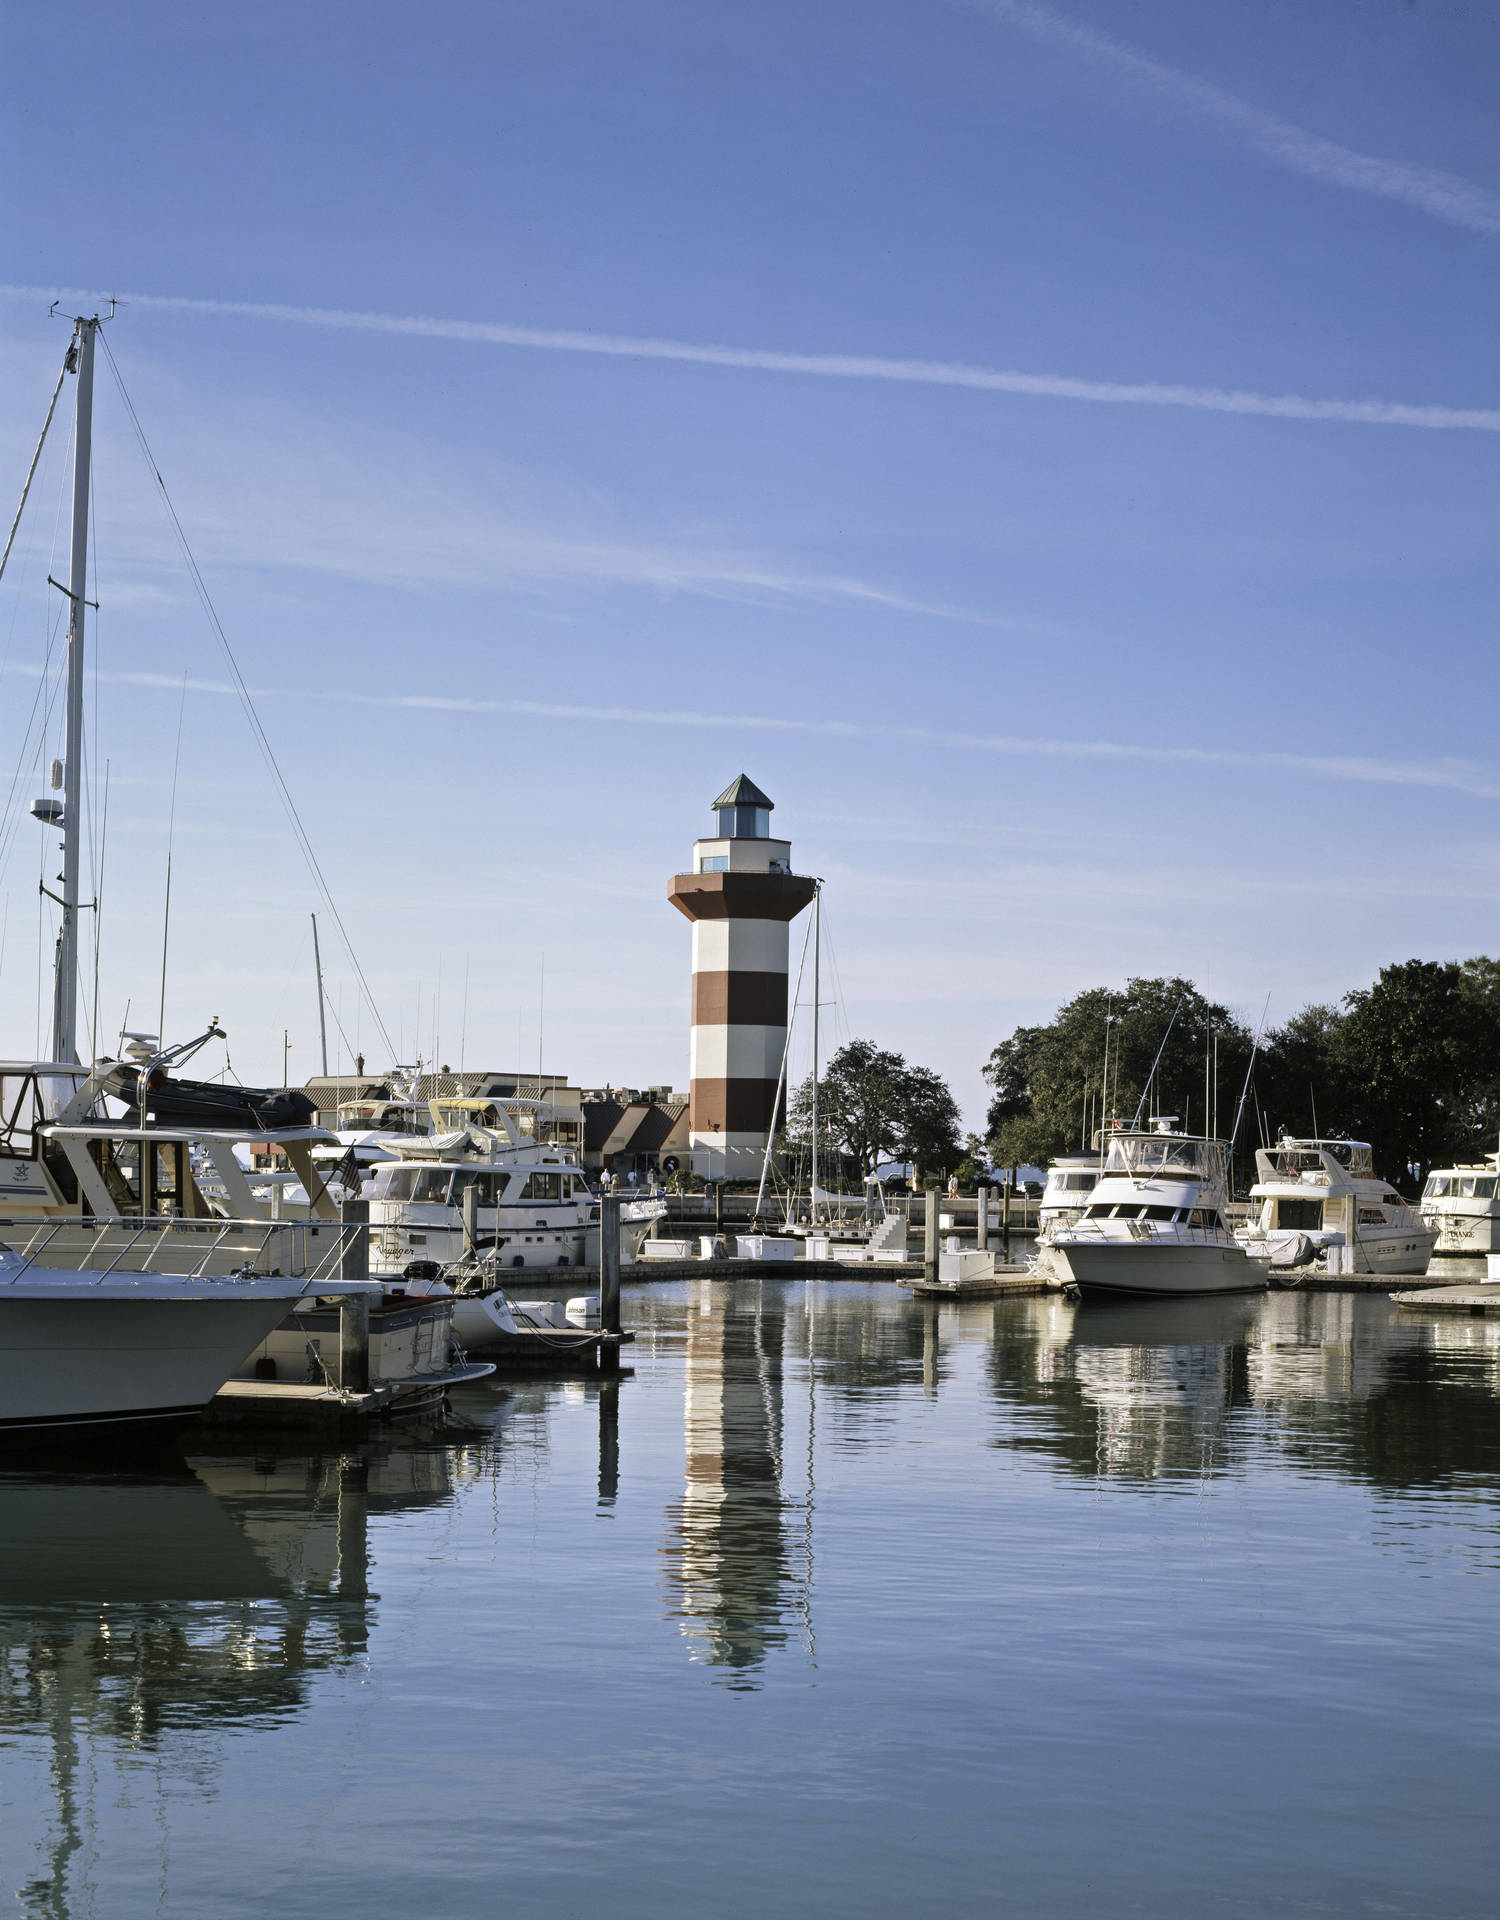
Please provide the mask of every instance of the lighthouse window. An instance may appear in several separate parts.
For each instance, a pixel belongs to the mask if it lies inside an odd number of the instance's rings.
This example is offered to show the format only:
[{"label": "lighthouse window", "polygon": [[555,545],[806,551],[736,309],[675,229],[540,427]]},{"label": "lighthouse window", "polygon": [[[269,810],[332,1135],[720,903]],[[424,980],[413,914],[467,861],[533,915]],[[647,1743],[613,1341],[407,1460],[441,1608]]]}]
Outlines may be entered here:
[{"label": "lighthouse window", "polygon": [[702,857],[699,864],[699,871],[705,873],[726,872],[729,865],[728,856],[719,855]]}]

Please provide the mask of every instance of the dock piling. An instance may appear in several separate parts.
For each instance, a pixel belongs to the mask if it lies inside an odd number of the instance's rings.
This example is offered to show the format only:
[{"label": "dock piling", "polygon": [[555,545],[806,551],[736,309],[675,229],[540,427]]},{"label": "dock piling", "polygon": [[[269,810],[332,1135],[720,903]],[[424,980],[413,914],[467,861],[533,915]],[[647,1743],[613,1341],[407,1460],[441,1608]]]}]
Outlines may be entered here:
[{"label": "dock piling", "polygon": [[[370,1298],[366,1293],[341,1295],[339,1303],[339,1387],[347,1393],[369,1393]],[[360,1200],[345,1200],[340,1207],[341,1240],[340,1253],[340,1279],[348,1281],[366,1281],[369,1277],[369,1202]]]},{"label": "dock piling", "polygon": [[988,1209],[990,1188],[986,1185],[981,1185],[977,1187],[976,1243],[978,1251],[988,1250]]},{"label": "dock piling", "polygon": [[620,1200],[617,1194],[604,1194],[600,1203],[600,1335],[616,1337],[600,1339],[599,1364],[601,1372],[617,1372],[619,1367],[619,1336],[621,1332],[620,1275]]},{"label": "dock piling", "polygon": [[924,1278],[930,1284],[935,1284],[938,1277],[939,1219],[938,1212],[938,1194],[936,1188],[927,1188],[925,1196],[924,1240]]},{"label": "dock piling", "polygon": [[478,1190],[477,1185],[471,1181],[462,1193],[462,1253],[466,1260],[473,1258],[477,1250]]}]

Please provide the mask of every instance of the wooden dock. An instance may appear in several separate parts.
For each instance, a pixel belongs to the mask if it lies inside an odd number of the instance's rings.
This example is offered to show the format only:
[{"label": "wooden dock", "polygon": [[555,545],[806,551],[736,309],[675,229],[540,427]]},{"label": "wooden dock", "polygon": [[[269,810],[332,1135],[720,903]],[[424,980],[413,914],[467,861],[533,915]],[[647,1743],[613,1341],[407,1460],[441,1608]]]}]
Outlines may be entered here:
[{"label": "wooden dock", "polygon": [[1001,1297],[1045,1294],[1055,1290],[1047,1278],[1022,1265],[998,1266],[992,1275],[959,1281],[929,1281],[924,1277],[901,1281],[909,1287],[914,1297],[926,1300],[962,1301]]},{"label": "wooden dock", "polygon": [[1500,1284],[1475,1284],[1428,1287],[1394,1293],[1392,1297],[1393,1303],[1404,1308],[1475,1315],[1500,1312]]}]

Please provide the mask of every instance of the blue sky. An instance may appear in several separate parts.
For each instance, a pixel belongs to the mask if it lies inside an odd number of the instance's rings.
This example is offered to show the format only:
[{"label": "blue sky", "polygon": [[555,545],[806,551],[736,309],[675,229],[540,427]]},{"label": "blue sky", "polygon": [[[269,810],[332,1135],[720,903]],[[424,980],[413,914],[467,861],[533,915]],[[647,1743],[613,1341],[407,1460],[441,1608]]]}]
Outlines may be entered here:
[{"label": "blue sky", "polygon": [[[1492,313],[1500,232],[1500,15],[1454,3],[1085,4],[538,5],[12,8],[3,78],[8,239],[0,311],[0,442],[16,496],[66,338],[38,288],[121,292],[110,341],[394,1040],[473,1065],[535,1062],[544,966],[546,1063],[585,1084],[686,1080],[687,930],[664,896],[720,786],[743,768],[772,795],[798,865],[824,876],[837,971],[833,1034],[865,1033],[945,1072],[977,1124],[988,1048],[1086,985],[1176,970],[1273,1023],[1403,957],[1491,951],[1500,880],[1492,650],[1500,415]],[[316,1067],[307,879],[103,368],[99,392],[98,762],[110,761],[111,814],[100,994],[104,1030],[156,1003],[177,688],[186,673],[166,1026],[181,1034],[217,1011],[245,1077]],[[45,651],[65,434],[56,434],[0,602],[0,763],[10,784]],[[22,820],[4,864],[3,1051],[30,1052],[36,1022],[38,829]],[[382,1052],[325,911],[325,961],[350,1042]]]}]

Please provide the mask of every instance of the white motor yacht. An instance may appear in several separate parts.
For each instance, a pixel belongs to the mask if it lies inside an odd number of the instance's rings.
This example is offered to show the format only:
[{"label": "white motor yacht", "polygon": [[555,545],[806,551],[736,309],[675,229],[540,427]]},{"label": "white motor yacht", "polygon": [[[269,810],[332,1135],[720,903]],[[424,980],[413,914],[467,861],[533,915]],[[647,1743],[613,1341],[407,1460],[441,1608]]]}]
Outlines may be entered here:
[{"label": "white motor yacht", "polygon": [[1423,1222],[1438,1234],[1433,1251],[1438,1255],[1488,1255],[1500,1249],[1500,1198],[1496,1198],[1500,1177],[1500,1153],[1490,1153],[1482,1164],[1463,1164],[1430,1172],[1419,1203]]},{"label": "white motor yacht", "polygon": [[1260,1203],[1259,1216],[1236,1234],[1241,1246],[1256,1261],[1288,1267],[1306,1264],[1333,1246],[1352,1249],[1345,1262],[1354,1273],[1423,1274],[1438,1233],[1374,1171],[1371,1146],[1358,1140],[1282,1138],[1274,1147],[1257,1150],[1257,1178],[1250,1198]]},{"label": "white motor yacht", "polygon": [[302,1294],[307,1283],[300,1278],[248,1273],[215,1277],[61,1268],[37,1265],[9,1247],[0,1247],[0,1441],[25,1444],[106,1431],[120,1435],[178,1427],[195,1417]]},{"label": "white motor yacht", "polygon": [[[475,1250],[487,1254],[498,1269],[559,1269],[598,1265],[599,1206],[573,1150],[521,1132],[515,1108],[535,1109],[544,1102],[454,1098],[430,1102],[436,1132],[429,1137],[392,1140],[397,1159],[374,1168],[366,1188],[370,1209],[372,1274],[401,1277],[413,1262],[434,1262],[440,1269],[458,1261],[464,1252],[464,1196],[473,1192]],[[662,1201],[642,1200],[622,1204],[621,1259],[631,1263],[652,1223],[666,1211]]]},{"label": "white motor yacht", "polygon": [[1101,1175],[1101,1157],[1092,1151],[1058,1155],[1049,1165],[1038,1215],[1038,1241],[1050,1245],[1052,1229],[1071,1225],[1081,1217],[1087,1205],[1087,1196],[1091,1194]]},{"label": "white motor yacht", "polygon": [[[333,1136],[306,1124],[263,1128],[252,1113],[207,1110],[207,1118],[164,1118],[167,1110],[129,1105],[120,1081],[138,1070],[128,1062],[104,1060],[89,1068],[71,1062],[0,1061],[0,1233],[22,1250],[54,1267],[223,1275],[250,1268],[296,1275],[322,1270],[339,1246],[339,1207],[312,1165],[312,1151]],[[241,1160],[251,1153],[273,1153],[299,1181],[302,1203],[257,1196]],[[199,1084],[164,1080],[165,1091],[197,1093]]]},{"label": "white motor yacht", "polygon": [[1087,1294],[1190,1295],[1251,1290],[1267,1286],[1267,1268],[1250,1260],[1223,1220],[1221,1208],[1227,1194],[1228,1156],[1224,1141],[1175,1133],[1173,1115],[1154,1120],[1148,1129],[1121,1128],[1101,1134],[1102,1166],[1081,1218],[1052,1232],[1049,1261],[1058,1280]]}]

